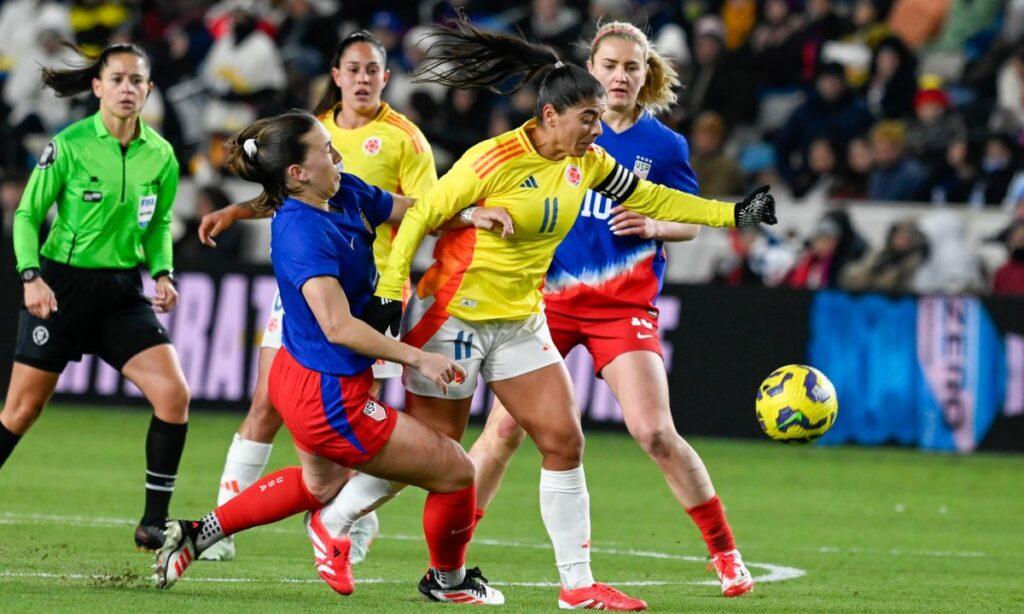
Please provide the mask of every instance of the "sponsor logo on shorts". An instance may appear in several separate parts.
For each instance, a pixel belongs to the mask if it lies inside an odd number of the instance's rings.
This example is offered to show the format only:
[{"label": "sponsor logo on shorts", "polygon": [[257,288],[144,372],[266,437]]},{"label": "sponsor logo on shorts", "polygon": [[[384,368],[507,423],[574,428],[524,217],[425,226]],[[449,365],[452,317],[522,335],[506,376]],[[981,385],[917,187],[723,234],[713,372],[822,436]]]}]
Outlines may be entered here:
[{"label": "sponsor logo on shorts", "polygon": [[472,308],[477,308],[477,301],[472,299],[462,298],[459,303],[461,307]]},{"label": "sponsor logo on shorts", "polygon": [[39,325],[32,330],[32,338],[35,344],[39,346],[45,345],[48,341],[50,337],[50,333],[46,327]]},{"label": "sponsor logo on shorts", "polygon": [[380,422],[385,421],[387,414],[385,407],[375,401],[375,400],[371,399],[367,401],[362,413],[374,420]]},{"label": "sponsor logo on shorts", "polygon": [[649,334],[637,333],[637,339],[641,340],[645,339],[652,338],[655,336],[653,334]]}]

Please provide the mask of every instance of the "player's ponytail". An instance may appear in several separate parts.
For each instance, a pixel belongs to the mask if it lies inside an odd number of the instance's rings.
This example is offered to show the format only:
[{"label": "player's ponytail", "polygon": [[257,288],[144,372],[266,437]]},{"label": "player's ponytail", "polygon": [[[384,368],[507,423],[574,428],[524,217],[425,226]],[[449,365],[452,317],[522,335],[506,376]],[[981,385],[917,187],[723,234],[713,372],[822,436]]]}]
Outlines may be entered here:
[{"label": "player's ponytail", "polygon": [[107,64],[110,57],[115,54],[124,53],[133,54],[145,61],[147,67],[151,66],[149,58],[145,51],[137,45],[129,43],[124,43],[108,46],[99,55],[94,57],[87,54],[79,48],[70,43],[64,42],[64,46],[73,50],[86,62],[82,66],[60,69],[42,68],[42,81],[45,86],[50,88],[60,97],[68,97],[92,90],[92,81],[99,78],[102,70]]},{"label": "player's ponytail", "polygon": [[[344,53],[351,45],[361,42],[369,44],[381,55],[383,68],[387,63],[387,52],[382,42],[373,34],[365,30],[359,30],[341,40],[333,57],[330,68],[340,68],[339,64]],[[340,88],[329,78],[325,86],[324,92],[312,112],[315,116],[319,117],[334,108],[342,99]]]},{"label": "player's ponytail", "polygon": [[624,22],[609,22],[600,26],[590,46],[590,59],[592,63],[602,41],[611,38],[619,38],[640,44],[646,59],[646,78],[638,93],[637,103],[655,114],[667,111],[677,100],[675,89],[681,85],[676,71],[653,47],[644,32],[632,24]]},{"label": "player's ponytail", "polygon": [[456,88],[484,88],[500,94],[513,94],[533,80],[540,79],[535,114],[539,118],[545,105],[550,104],[559,113],[584,101],[596,100],[605,96],[604,90],[598,81],[584,69],[569,63],[563,63],[551,47],[527,42],[519,37],[477,28],[464,19],[459,19],[450,27],[435,27],[425,38],[429,45],[427,55],[415,76],[417,82],[432,82]]},{"label": "player's ponytail", "polygon": [[228,167],[240,177],[263,187],[263,191],[252,207],[261,213],[276,210],[290,194],[287,178],[287,170],[290,165],[302,163],[307,158],[308,146],[303,139],[318,123],[317,119],[305,111],[294,111],[255,121],[225,143],[229,153]]}]

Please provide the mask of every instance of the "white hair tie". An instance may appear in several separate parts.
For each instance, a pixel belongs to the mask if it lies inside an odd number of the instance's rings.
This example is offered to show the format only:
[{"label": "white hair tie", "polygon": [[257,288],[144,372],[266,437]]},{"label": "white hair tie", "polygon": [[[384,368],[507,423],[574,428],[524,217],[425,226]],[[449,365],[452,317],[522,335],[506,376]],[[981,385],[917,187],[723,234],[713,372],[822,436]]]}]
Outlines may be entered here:
[{"label": "white hair tie", "polygon": [[249,138],[244,141],[243,145],[243,149],[247,155],[250,159],[255,160],[257,153],[257,146],[255,138]]},{"label": "white hair tie", "polygon": [[554,64],[554,68],[560,68],[565,66],[565,64],[560,60],[559,60]]}]

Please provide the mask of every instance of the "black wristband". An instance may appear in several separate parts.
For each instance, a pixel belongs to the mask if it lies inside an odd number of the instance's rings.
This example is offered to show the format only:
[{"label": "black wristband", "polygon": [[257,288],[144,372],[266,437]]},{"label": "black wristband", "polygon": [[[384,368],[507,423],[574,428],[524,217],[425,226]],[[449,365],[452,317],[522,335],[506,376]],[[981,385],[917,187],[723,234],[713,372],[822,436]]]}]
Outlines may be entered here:
[{"label": "black wristband", "polygon": [[40,277],[40,268],[36,267],[28,267],[30,268],[23,269],[20,273],[20,277],[23,283],[28,283],[34,281]]},{"label": "black wristband", "polygon": [[177,281],[173,274],[173,272],[169,270],[162,270],[153,275],[152,277],[155,281],[159,281],[160,278],[166,276],[174,287],[177,287]]}]

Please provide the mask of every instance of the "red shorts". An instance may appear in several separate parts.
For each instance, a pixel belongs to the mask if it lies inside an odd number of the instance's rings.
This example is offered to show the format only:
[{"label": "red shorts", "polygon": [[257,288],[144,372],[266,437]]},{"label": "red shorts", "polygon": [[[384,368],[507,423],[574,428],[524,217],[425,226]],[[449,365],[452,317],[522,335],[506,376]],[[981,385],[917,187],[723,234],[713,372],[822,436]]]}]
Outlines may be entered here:
[{"label": "red shorts", "polygon": [[652,316],[649,310],[638,307],[634,314],[602,319],[585,319],[548,309],[545,312],[553,341],[562,356],[566,356],[576,345],[583,344],[593,357],[595,375],[600,375],[601,370],[614,359],[620,355],[632,351],[647,350],[662,356],[662,350],[659,336],[657,315]]},{"label": "red shorts", "polygon": [[283,419],[296,445],[302,450],[346,466],[358,465],[372,459],[386,443],[395,427],[397,419],[396,411],[370,396],[369,391],[374,379],[371,367],[354,376],[333,376],[308,369],[299,364],[283,346],[276,354],[269,374],[269,394],[271,402]]}]

